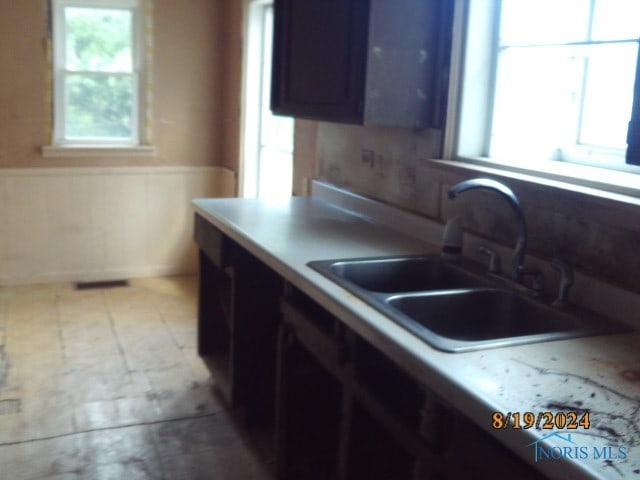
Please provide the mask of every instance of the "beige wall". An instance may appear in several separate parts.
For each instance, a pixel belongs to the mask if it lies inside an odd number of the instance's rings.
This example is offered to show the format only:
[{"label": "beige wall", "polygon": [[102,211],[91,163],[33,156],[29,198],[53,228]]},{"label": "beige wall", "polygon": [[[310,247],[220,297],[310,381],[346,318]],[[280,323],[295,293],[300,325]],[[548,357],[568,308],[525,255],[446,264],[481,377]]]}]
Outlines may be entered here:
[{"label": "beige wall", "polygon": [[310,192],[310,181],[316,177],[316,156],[317,140],[318,122],[299,119],[295,121],[294,134],[294,157],[292,186],[294,195],[308,195]]},{"label": "beige wall", "polygon": [[220,73],[220,83],[222,98],[220,125],[221,135],[221,149],[220,164],[237,172],[239,168],[241,133],[241,107],[244,36],[244,21],[246,0],[222,0],[223,6],[222,12],[224,20],[221,29],[222,63],[223,67]]},{"label": "beige wall", "polygon": [[193,224],[191,199],[199,197],[232,196],[235,191],[238,152],[243,2],[239,0],[153,0],[153,27],[154,31],[152,133],[157,155],[151,157],[109,158],[44,158],[40,148],[49,142],[47,136],[51,115],[48,99],[46,47],[47,31],[47,0],[0,0],[0,182],[0,256],[0,284],[64,280],[102,279],[195,272],[196,254],[192,238]]},{"label": "beige wall", "polygon": [[43,142],[45,134],[45,52],[43,41],[46,24],[45,1],[0,0],[0,61],[2,65],[0,69],[0,166],[25,166],[34,163],[37,156],[36,150]]},{"label": "beige wall", "polygon": [[47,140],[47,120],[51,114],[47,105],[47,68],[45,48],[47,18],[46,13],[46,0],[0,0],[0,130],[0,168],[45,166],[172,165],[207,166],[224,165],[237,170],[237,128],[239,113],[239,89],[226,96],[225,89],[239,88],[241,35],[241,1],[223,0],[154,0],[154,65],[153,72],[154,92],[152,129],[158,156],[146,158],[43,158],[39,149]]},{"label": "beige wall", "polygon": [[197,271],[197,254],[193,236],[193,219],[192,198],[224,196],[227,171],[219,167],[172,166],[129,167],[73,167],[0,169],[0,285],[57,281],[82,281],[193,273]]}]

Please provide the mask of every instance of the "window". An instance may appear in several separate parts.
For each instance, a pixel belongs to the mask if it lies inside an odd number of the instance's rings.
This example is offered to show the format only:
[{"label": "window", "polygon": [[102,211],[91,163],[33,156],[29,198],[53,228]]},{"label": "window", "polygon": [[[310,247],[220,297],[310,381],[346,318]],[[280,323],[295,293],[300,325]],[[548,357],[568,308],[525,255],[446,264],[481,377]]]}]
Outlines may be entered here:
[{"label": "window", "polygon": [[54,94],[53,143],[58,146],[132,146],[144,143],[141,137],[142,126],[144,71],[143,67],[141,15],[138,0],[53,0],[53,74]]},{"label": "window", "polygon": [[464,79],[462,88],[457,151],[460,156],[488,157],[533,168],[549,166],[551,162],[568,162],[640,173],[640,169],[625,164],[628,137],[637,137],[630,126],[638,61],[640,2],[636,0],[505,0],[499,2],[469,0],[458,4],[466,6],[466,41],[462,50]]}]

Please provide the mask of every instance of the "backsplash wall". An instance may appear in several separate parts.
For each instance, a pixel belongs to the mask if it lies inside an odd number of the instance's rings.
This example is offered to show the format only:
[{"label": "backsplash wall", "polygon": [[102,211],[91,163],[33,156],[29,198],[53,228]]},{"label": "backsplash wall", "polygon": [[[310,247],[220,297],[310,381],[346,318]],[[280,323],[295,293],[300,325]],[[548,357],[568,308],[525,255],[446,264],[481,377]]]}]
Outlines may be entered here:
[{"label": "backsplash wall", "polygon": [[426,130],[420,133],[414,133],[406,129],[364,127],[326,123],[318,123],[316,146],[317,165],[319,178],[368,196],[439,219],[438,205],[440,192],[438,183],[425,176],[426,171],[420,166],[422,158],[436,158],[440,156],[440,132],[435,130]]},{"label": "backsplash wall", "polygon": [[[454,215],[462,215],[464,229],[510,247],[515,243],[516,232],[513,214],[505,201],[489,191],[468,191],[453,202],[446,197],[448,187],[464,179],[485,176],[501,180],[512,188],[521,200],[527,220],[529,245],[528,251],[548,259],[555,257],[565,260],[577,270],[640,293],[640,202],[617,201],[562,189],[559,184],[552,182],[544,186],[528,183],[525,176],[505,178],[493,171],[481,172],[428,160],[438,157],[441,148],[439,131],[412,132],[402,129],[377,128],[318,123],[316,155],[318,178],[367,196],[413,211],[444,223]],[[505,270],[510,259],[504,258]]]}]

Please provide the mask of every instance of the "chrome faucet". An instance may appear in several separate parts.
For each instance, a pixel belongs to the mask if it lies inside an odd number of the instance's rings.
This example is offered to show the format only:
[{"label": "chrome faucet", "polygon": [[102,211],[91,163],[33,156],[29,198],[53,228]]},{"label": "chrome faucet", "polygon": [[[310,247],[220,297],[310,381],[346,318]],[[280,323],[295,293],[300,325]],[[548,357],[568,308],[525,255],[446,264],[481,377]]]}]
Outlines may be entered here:
[{"label": "chrome faucet", "polygon": [[524,214],[519,201],[515,194],[509,187],[497,181],[486,178],[476,178],[461,182],[451,187],[448,191],[448,197],[453,200],[460,194],[465,191],[473,189],[485,189],[497,192],[503,196],[508,202],[516,216],[518,233],[517,240],[513,256],[511,277],[513,281],[520,282],[522,276],[525,271],[524,266],[524,259],[527,242],[527,235]]}]

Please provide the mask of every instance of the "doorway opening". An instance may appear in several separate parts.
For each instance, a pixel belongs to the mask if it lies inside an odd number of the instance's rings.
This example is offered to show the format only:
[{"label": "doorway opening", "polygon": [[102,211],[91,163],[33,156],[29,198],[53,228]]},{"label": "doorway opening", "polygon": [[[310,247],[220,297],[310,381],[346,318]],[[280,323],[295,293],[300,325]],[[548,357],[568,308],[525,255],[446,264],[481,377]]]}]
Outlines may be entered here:
[{"label": "doorway opening", "polygon": [[247,46],[245,56],[245,73],[243,123],[243,153],[240,184],[240,196],[249,198],[257,197],[269,200],[290,197],[292,192],[294,118],[273,115],[270,109],[271,67],[273,36],[273,0],[250,0],[248,5],[247,32]]}]

